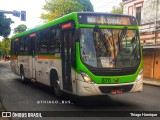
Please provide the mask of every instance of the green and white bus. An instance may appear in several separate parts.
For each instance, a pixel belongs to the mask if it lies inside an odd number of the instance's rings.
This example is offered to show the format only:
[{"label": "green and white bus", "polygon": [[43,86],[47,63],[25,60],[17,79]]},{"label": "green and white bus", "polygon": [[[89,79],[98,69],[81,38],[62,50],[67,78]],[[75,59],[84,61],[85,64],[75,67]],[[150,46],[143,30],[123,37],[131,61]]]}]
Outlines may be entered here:
[{"label": "green and white bus", "polygon": [[11,69],[15,74],[20,75],[23,82],[28,78],[32,81],[41,83],[52,87],[54,92],[56,96],[60,97],[62,94],[62,92],[67,92],[79,96],[107,95],[110,94],[120,94],[130,92],[137,92],[142,91],[143,85],[143,64],[142,51],[140,43],[139,30],[136,19],[132,16],[114,14],[90,12],[74,12],[57,19],[45,24],[13,36],[11,42]]}]

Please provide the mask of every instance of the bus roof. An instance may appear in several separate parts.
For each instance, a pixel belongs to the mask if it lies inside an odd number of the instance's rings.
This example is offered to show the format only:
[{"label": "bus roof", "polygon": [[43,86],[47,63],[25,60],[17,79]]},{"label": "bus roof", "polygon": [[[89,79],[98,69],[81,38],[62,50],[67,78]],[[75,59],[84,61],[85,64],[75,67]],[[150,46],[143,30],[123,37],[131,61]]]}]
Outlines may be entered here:
[{"label": "bus roof", "polygon": [[17,34],[11,37],[13,38],[10,39],[16,39],[14,38],[20,37],[27,34],[33,33],[37,31],[42,30],[42,29],[50,27],[57,24],[62,23],[69,20],[74,20],[72,19],[76,20],[76,16],[77,14],[78,13],[74,12],[69,14],[63,16],[63,17],[58,18],[54,20],[44,24],[30,29],[24,32]]},{"label": "bus roof", "polygon": [[98,16],[103,15],[111,16],[124,17],[130,17],[135,18],[132,16],[120,14],[115,14],[100,12],[72,12],[72,13],[65,15],[62,17],[58,18],[54,20],[44,24],[28,30],[24,32],[17,34],[11,37],[13,38],[10,39],[16,39],[14,38],[20,37],[24,35],[25,35],[36,32],[37,31],[50,27],[57,24],[65,22],[69,20],[75,20],[76,23],[78,23],[78,15],[86,16],[89,15],[93,15],[97,16],[100,15]]}]

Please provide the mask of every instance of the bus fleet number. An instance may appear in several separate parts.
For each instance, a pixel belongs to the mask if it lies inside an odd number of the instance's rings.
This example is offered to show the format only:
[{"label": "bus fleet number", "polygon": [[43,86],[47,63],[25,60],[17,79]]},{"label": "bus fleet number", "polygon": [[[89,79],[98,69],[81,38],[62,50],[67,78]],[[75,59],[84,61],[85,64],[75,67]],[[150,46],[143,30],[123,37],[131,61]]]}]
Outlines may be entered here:
[{"label": "bus fleet number", "polygon": [[102,78],[102,84],[111,83],[111,79],[109,78]]}]

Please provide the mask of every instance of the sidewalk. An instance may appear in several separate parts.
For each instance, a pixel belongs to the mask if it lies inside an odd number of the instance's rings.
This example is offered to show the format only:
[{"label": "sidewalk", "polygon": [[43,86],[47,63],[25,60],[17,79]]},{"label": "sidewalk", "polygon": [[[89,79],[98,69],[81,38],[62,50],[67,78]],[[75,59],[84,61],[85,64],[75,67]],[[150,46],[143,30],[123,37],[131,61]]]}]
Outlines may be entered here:
[{"label": "sidewalk", "polygon": [[1,63],[6,63],[10,62],[10,60],[6,61],[0,60]]},{"label": "sidewalk", "polygon": [[153,79],[147,78],[143,78],[143,83],[146,84],[157,86],[160,86],[160,80]]}]

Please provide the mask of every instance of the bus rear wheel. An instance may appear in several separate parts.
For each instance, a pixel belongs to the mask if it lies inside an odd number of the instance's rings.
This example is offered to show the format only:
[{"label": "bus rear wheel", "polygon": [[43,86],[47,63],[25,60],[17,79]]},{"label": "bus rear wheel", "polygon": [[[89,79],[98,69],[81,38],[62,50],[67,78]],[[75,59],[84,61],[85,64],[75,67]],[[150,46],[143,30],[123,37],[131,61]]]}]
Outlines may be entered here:
[{"label": "bus rear wheel", "polygon": [[24,73],[24,69],[22,67],[20,70],[20,74],[21,80],[24,84],[26,81],[26,79]]}]

